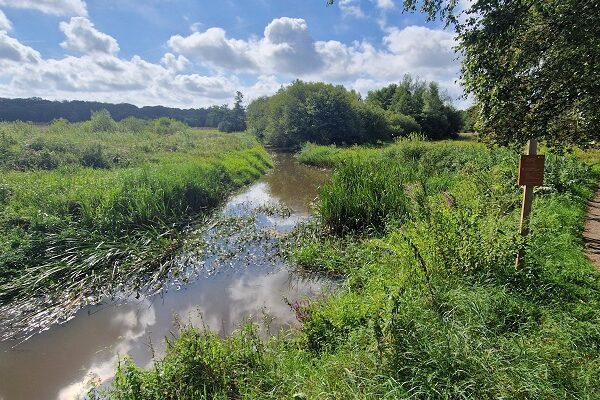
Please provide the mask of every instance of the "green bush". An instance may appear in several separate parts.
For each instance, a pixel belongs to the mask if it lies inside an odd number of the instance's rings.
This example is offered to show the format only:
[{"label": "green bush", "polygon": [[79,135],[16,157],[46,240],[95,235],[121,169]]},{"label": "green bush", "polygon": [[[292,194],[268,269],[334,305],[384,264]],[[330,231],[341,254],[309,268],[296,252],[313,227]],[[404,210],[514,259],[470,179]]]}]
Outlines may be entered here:
[{"label": "green bush", "polygon": [[89,122],[90,131],[96,133],[101,132],[112,132],[116,131],[118,126],[110,114],[107,110],[103,109],[95,112],[92,112],[90,121]]}]

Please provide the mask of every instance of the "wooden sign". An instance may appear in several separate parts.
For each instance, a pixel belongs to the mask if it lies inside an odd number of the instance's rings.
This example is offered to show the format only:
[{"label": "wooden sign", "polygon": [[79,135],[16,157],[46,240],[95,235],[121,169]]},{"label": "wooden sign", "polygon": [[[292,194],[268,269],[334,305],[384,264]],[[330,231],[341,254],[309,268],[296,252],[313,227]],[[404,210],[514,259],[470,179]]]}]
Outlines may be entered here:
[{"label": "wooden sign", "polygon": [[542,186],[544,181],[544,175],[545,155],[522,155],[519,164],[518,186]]}]

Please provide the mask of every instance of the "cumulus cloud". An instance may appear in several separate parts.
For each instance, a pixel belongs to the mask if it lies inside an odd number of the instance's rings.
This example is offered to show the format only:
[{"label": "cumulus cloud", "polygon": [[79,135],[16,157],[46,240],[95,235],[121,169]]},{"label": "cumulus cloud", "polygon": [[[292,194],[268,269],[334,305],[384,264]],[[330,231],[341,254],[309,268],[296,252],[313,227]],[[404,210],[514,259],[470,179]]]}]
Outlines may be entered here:
[{"label": "cumulus cloud", "polygon": [[82,17],[72,17],[69,22],[60,22],[60,28],[66,36],[66,40],[60,44],[63,48],[80,52],[85,54],[96,53],[116,54],[119,50],[119,46],[116,40],[112,37],[99,31],[95,28],[93,23],[86,18]]},{"label": "cumulus cloud", "polygon": [[0,30],[0,97],[42,97],[52,99],[74,99],[132,103],[140,105],[160,104],[187,108],[231,102],[236,90],[241,90],[248,100],[273,93],[281,86],[297,78],[341,84],[365,94],[370,90],[401,80],[406,72],[428,80],[436,80],[456,99],[462,92],[456,81],[459,71],[459,64],[453,51],[454,35],[449,32],[424,27],[386,28],[384,38],[378,43],[364,41],[349,43],[337,41],[318,41],[313,39],[305,20],[284,17],[275,19],[266,26],[262,36],[242,39],[229,37],[223,28],[212,28],[185,36],[173,36],[166,44],[171,49],[156,64],[136,56],[126,60],[118,56],[118,44],[115,39],[97,30],[91,22],[84,18],[74,18],[60,25],[67,38],[62,46],[80,53],[55,59],[44,59],[36,50],[24,45]]},{"label": "cumulus cloud", "polygon": [[456,57],[453,47],[456,43],[454,34],[447,31],[430,29],[422,26],[410,26],[403,29],[393,28],[389,29],[387,34],[384,38],[384,42],[392,55],[401,55],[406,63],[406,67],[410,69],[429,68],[445,68],[455,65],[454,60]]},{"label": "cumulus cloud", "polygon": [[264,39],[259,42],[258,48],[254,49],[254,55],[262,58],[263,54],[270,61],[272,72],[281,71],[285,73],[301,74],[316,70],[322,66],[322,62],[316,50],[314,41],[308,31],[308,27],[306,23],[303,19],[298,19],[283,17],[272,21],[266,28],[264,32]]},{"label": "cumulus cloud", "polygon": [[8,7],[34,10],[53,15],[62,16],[87,16],[87,10],[86,3],[82,0],[0,0],[0,6],[4,6]]},{"label": "cumulus cloud", "polygon": [[242,86],[237,79],[223,76],[179,75],[161,65],[148,62],[136,56],[127,61],[112,55],[95,54],[78,57],[70,56],[60,59],[43,60],[34,66],[24,65],[9,72],[11,81],[8,86],[0,88],[0,98],[7,92],[13,97],[19,95],[61,99],[83,99],[116,102],[124,101],[142,105],[159,104],[184,106],[213,104],[217,100],[228,99],[232,97],[236,89]]},{"label": "cumulus cloud", "polygon": [[283,17],[274,20],[265,28],[263,37],[259,39],[241,40],[228,38],[225,31],[220,28],[211,28],[203,32],[196,32],[186,37],[178,35],[172,37],[168,42],[168,46],[175,51],[202,64],[219,69],[226,69],[237,72],[244,72],[290,74],[303,74],[322,67],[322,62],[316,50],[315,43],[309,33],[307,23],[302,19]]},{"label": "cumulus cloud", "polygon": [[171,37],[168,42],[168,46],[174,50],[190,58],[196,59],[201,62],[219,68],[224,68],[236,71],[252,70],[256,67],[253,62],[248,56],[249,50],[248,45],[244,41],[231,39],[227,38],[225,30],[218,28],[211,28],[203,32],[195,32],[185,38],[179,35]]},{"label": "cumulus cloud", "polygon": [[180,71],[185,69],[189,64],[189,60],[182,55],[176,56],[171,53],[166,53],[161,60],[161,64],[171,71]]},{"label": "cumulus cloud", "polygon": [[4,11],[0,10],[0,31],[8,31],[12,30],[12,24],[11,22],[6,16],[3,12]]},{"label": "cumulus cloud", "polygon": [[452,32],[419,26],[410,26],[403,28],[387,28],[380,47],[366,41],[347,44],[337,41],[315,41],[311,36],[305,20],[284,17],[273,20],[266,28],[263,37],[244,40],[229,38],[223,29],[213,28],[201,33],[194,33],[187,37],[174,36],[167,43],[175,53],[179,53],[204,66],[215,68],[220,71],[247,72],[267,76],[273,75],[286,77],[291,80],[297,78],[328,81],[352,86],[360,80],[360,86],[365,87],[364,82],[391,82],[399,80],[408,73],[430,80],[445,82],[452,94],[460,95],[460,88],[454,82],[458,73],[458,64],[454,50],[455,36]]},{"label": "cumulus cloud", "polygon": [[6,63],[36,64],[42,59],[40,53],[29,47],[22,44],[16,39],[9,36],[6,31],[0,31],[0,64],[6,67]]}]

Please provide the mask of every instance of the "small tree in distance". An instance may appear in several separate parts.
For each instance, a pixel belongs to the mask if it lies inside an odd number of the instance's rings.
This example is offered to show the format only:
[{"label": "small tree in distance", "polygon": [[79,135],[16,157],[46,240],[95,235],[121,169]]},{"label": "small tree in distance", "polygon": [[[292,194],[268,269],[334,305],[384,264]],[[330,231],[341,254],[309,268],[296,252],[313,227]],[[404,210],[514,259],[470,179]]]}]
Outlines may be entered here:
[{"label": "small tree in distance", "polygon": [[223,118],[219,123],[218,126],[219,131],[226,132],[240,132],[246,130],[246,111],[243,105],[243,95],[241,91],[237,91],[233,107],[232,109],[226,108]]}]

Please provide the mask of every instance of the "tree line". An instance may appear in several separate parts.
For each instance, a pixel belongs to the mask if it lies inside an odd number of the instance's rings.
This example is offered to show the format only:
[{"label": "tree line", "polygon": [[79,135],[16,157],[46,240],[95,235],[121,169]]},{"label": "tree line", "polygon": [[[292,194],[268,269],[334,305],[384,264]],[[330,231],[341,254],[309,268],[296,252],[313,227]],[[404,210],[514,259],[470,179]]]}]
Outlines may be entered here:
[{"label": "tree line", "polygon": [[452,106],[449,98],[442,93],[437,83],[416,80],[407,75],[402,82],[369,92],[367,99],[362,99],[359,93],[341,86],[317,82],[305,82],[297,80],[287,87],[282,87],[275,95],[256,99],[248,105],[246,121],[248,130],[266,144],[278,147],[295,148],[308,141],[319,144],[360,144],[391,140],[396,137],[417,133],[432,139],[448,138],[456,135],[463,128],[463,113]]},{"label": "tree line", "polygon": [[402,82],[369,92],[364,100],[359,93],[343,86],[316,82],[305,82],[298,80],[280,89],[272,96],[258,98],[244,108],[242,92],[237,92],[232,106],[225,105],[186,110],[158,106],[139,108],[130,104],[115,104],[80,101],[50,101],[37,98],[25,99],[0,99],[0,121],[28,121],[36,123],[49,123],[56,120],[66,120],[72,122],[88,121],[92,116],[104,113],[113,121],[123,121],[131,118],[148,120],[167,119],[180,121],[195,127],[213,127],[225,132],[249,131],[266,144],[277,147],[296,148],[307,142],[342,145],[372,143],[391,140],[396,137],[417,133],[432,139],[448,138],[457,134],[463,126],[471,126],[467,113],[455,109],[436,83],[417,80],[407,75]]}]

